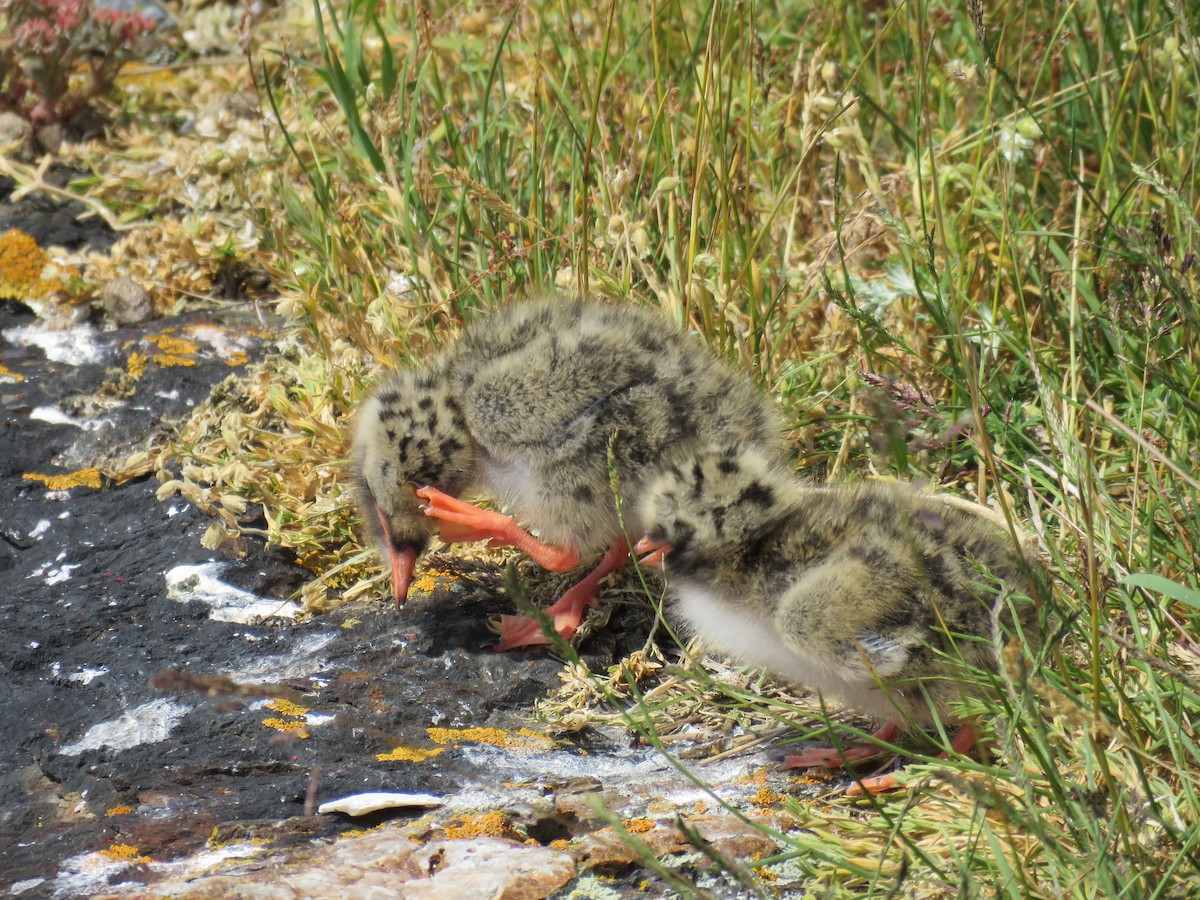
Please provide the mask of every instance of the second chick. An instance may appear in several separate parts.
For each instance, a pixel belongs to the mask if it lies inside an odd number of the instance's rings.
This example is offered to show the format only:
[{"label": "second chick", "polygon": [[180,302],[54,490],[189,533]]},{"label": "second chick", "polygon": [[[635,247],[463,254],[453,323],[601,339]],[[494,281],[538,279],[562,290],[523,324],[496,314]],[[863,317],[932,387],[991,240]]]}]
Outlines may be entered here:
[{"label": "second chick", "polygon": [[[696,634],[744,662],[764,667],[879,719],[923,726],[953,718],[948,704],[967,693],[960,665],[997,670],[993,634],[997,620],[1035,646],[1039,635],[1037,606],[1028,599],[1039,592],[1041,564],[994,523],[904,483],[878,482],[837,486],[807,483],[751,446],[712,446],[666,467],[647,489],[641,512],[647,536],[637,545],[644,563],[664,563],[674,609]],[[832,765],[871,753],[824,751],[792,758],[784,765]],[[953,747],[961,752],[976,741],[970,725],[963,725]],[[889,741],[901,728],[890,723],[877,736]]]}]

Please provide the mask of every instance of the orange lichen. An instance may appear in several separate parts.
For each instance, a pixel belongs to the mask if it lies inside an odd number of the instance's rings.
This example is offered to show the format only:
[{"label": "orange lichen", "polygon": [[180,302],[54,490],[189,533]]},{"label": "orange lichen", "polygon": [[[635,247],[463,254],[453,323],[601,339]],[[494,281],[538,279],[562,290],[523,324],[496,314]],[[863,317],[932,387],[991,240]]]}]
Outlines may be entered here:
[{"label": "orange lichen", "polygon": [[265,707],[284,716],[295,717],[302,717],[311,710],[285,699],[276,698],[266,703]]},{"label": "orange lichen", "polygon": [[653,820],[645,818],[636,818],[623,821],[623,826],[629,833],[636,834],[646,833],[653,830],[657,826]]},{"label": "orange lichen", "polygon": [[481,837],[498,837],[521,841],[526,837],[516,831],[510,818],[498,810],[462,818],[444,828],[448,839],[471,839]]},{"label": "orange lichen", "polygon": [[17,229],[10,229],[0,236],[0,294],[12,296],[18,300],[43,293],[39,284],[47,259],[46,254],[32,237]]},{"label": "orange lichen", "polygon": [[114,844],[104,850],[100,851],[100,853],[114,860],[118,861],[134,863],[147,863],[151,862],[150,856],[141,856],[138,848],[132,845]]},{"label": "orange lichen", "polygon": [[152,357],[155,364],[161,367],[196,366],[195,354],[199,352],[199,344],[189,339],[177,337],[165,332],[156,336],[148,337],[147,342],[157,347],[159,352]]},{"label": "orange lichen", "polygon": [[305,722],[300,720],[288,720],[272,717],[263,720],[263,724],[268,727],[281,732],[289,734],[299,739],[308,739],[310,735]]},{"label": "orange lichen", "polygon": [[764,767],[760,767],[743,778],[739,779],[737,783],[742,784],[765,784],[772,770]]},{"label": "orange lichen", "polygon": [[[767,883],[771,883],[780,880],[780,875],[772,871],[766,866],[755,867],[755,872],[757,876]],[[755,853],[754,861],[761,859],[761,855]]]},{"label": "orange lichen", "polygon": [[790,780],[797,782],[803,785],[815,785],[824,784],[832,780],[834,776],[830,770],[818,768],[805,771],[798,774],[791,774]]},{"label": "orange lichen", "polygon": [[772,806],[778,803],[780,799],[780,795],[772,791],[764,784],[753,796],[749,798],[749,802],[755,806],[762,808]]},{"label": "orange lichen", "polygon": [[475,727],[462,729],[436,728],[427,729],[430,738],[435,742],[441,744],[456,744],[462,741],[489,744],[503,748],[536,751],[548,751],[554,747],[554,740],[524,727],[516,732],[510,732],[496,728]]},{"label": "orange lichen", "polygon": [[244,365],[248,362],[249,358],[247,354],[243,351],[234,351],[224,358],[225,364],[230,367],[236,367]]},{"label": "orange lichen", "polygon": [[418,748],[401,745],[396,747],[390,752],[377,754],[376,758],[380,761],[396,761],[423,762],[442,753],[445,748]]},{"label": "orange lichen", "polygon": [[25,380],[25,376],[21,374],[13,372],[0,362],[0,383],[18,383]]},{"label": "orange lichen", "polygon": [[99,489],[102,485],[102,474],[97,468],[85,468],[74,472],[60,475],[47,475],[36,473],[24,473],[22,479],[41,482],[49,489],[54,490],[65,490],[75,487],[81,486]]},{"label": "orange lichen", "polygon": [[108,816],[113,816],[128,815],[132,813],[132,808],[126,805],[120,805],[107,809],[105,815]]}]

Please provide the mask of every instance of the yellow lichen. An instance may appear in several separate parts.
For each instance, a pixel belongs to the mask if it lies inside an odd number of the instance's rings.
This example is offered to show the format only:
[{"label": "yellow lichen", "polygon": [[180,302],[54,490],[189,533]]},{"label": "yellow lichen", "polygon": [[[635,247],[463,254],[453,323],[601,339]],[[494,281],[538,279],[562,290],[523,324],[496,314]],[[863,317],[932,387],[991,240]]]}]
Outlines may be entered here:
[{"label": "yellow lichen", "polygon": [[66,490],[74,487],[81,486],[99,489],[102,485],[102,476],[99,470],[95,468],[85,468],[74,472],[60,475],[47,475],[36,473],[26,473],[21,477],[26,480],[41,481],[49,490]]},{"label": "yellow lichen", "polygon": [[147,342],[157,347],[159,352],[152,357],[155,364],[161,367],[188,367],[196,365],[195,355],[199,350],[199,345],[196,341],[171,335],[165,332],[158,335],[147,338]]},{"label": "yellow lichen", "polygon": [[481,837],[497,837],[523,841],[525,837],[515,830],[509,817],[498,810],[462,818],[444,828],[448,839],[471,839]]},{"label": "yellow lichen", "polygon": [[173,354],[160,354],[153,357],[155,364],[163,368],[172,367],[191,367],[197,365],[196,360],[190,357]]},{"label": "yellow lichen", "polygon": [[265,707],[284,716],[295,717],[305,716],[310,710],[286,699],[276,698],[266,703]]},{"label": "yellow lichen", "polygon": [[410,587],[410,592],[429,593],[433,591],[437,585],[437,579],[431,575],[426,574],[413,581]]},{"label": "yellow lichen", "polygon": [[0,362],[0,383],[18,383],[25,380],[25,376],[14,372]]},{"label": "yellow lichen", "polygon": [[108,816],[112,816],[127,815],[132,813],[132,808],[126,805],[120,805],[107,809],[105,815]]},{"label": "yellow lichen", "polygon": [[151,862],[150,857],[140,855],[139,849],[135,846],[122,844],[113,844],[105,850],[99,851],[104,855],[114,860],[118,861],[134,863],[147,863]]},{"label": "yellow lichen", "polygon": [[232,367],[236,367],[244,365],[248,362],[249,358],[247,354],[243,351],[234,351],[225,357],[224,361],[227,366]]},{"label": "yellow lichen", "polygon": [[162,334],[148,338],[148,342],[155,345],[166,354],[191,355],[197,353],[200,345],[195,341],[189,339],[176,337],[167,333]]},{"label": "yellow lichen", "polygon": [[762,785],[758,790],[755,795],[749,798],[749,802],[755,806],[762,808],[772,806],[778,803],[780,799],[780,795],[775,792],[770,790],[766,785]]},{"label": "yellow lichen", "polygon": [[376,758],[380,761],[397,761],[422,762],[443,753],[444,748],[418,748],[401,745],[396,747],[390,752],[377,754]]},{"label": "yellow lichen", "polygon": [[289,734],[299,739],[308,739],[310,735],[305,722],[297,720],[288,720],[273,717],[262,720],[264,725],[278,731]]},{"label": "yellow lichen", "polygon": [[515,732],[510,732],[497,728],[476,727],[461,729],[437,728],[427,729],[430,739],[439,744],[457,743],[461,741],[490,744],[499,747],[535,751],[547,751],[554,748],[554,740],[525,727]]},{"label": "yellow lichen", "polygon": [[147,363],[147,359],[146,355],[134,350],[129,355],[127,359],[126,371],[131,378],[135,379],[139,379],[144,375]]}]

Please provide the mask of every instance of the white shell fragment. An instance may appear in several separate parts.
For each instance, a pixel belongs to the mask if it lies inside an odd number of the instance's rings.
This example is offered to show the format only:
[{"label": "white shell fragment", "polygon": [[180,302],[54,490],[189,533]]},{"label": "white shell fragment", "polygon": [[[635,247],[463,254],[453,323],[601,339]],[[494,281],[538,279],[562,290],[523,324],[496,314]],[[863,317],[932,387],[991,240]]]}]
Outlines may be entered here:
[{"label": "white shell fragment", "polygon": [[293,601],[262,597],[222,581],[219,576],[223,564],[212,562],[196,565],[178,565],[165,574],[168,598],[183,602],[199,599],[213,608],[209,618],[218,621],[246,624],[258,618],[277,617],[292,619],[301,611],[299,605]]},{"label": "white shell fragment", "polygon": [[367,792],[348,796],[321,804],[318,808],[318,813],[340,812],[353,816],[358,816],[385,809],[413,807],[430,808],[442,805],[444,799],[429,794],[389,792]]}]

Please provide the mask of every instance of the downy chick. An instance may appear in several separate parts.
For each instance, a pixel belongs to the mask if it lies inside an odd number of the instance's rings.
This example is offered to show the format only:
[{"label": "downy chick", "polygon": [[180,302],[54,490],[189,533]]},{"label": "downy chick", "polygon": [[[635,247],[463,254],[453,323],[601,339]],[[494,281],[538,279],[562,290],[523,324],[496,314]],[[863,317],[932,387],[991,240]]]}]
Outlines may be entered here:
[{"label": "downy chick", "polygon": [[[360,409],[352,448],[364,514],[390,561],[397,606],[405,599],[415,563],[435,534],[448,541],[489,540],[493,546],[516,545],[549,570],[564,571],[602,556],[597,568],[547,610],[561,635],[573,635],[602,578],[622,566],[629,555],[611,488],[608,454],[610,440],[624,508],[633,520],[648,473],[700,441],[737,439],[759,448],[765,459],[783,455],[782,422],[773,404],[763,398],[747,375],[729,370],[704,344],[682,333],[659,314],[641,309],[551,295],[509,305],[469,326],[459,340],[421,366],[386,376]],[[500,650],[546,642],[537,622],[528,617],[502,616]],[[456,498],[473,487],[509,509],[537,538],[506,516],[471,506]]]},{"label": "downy chick", "polygon": [[[890,742],[901,729],[896,720],[924,727],[952,715],[948,705],[969,690],[957,674],[960,664],[995,670],[993,606],[1001,602],[1000,622],[1019,628],[1025,642],[1038,641],[1037,611],[1033,603],[1016,601],[1016,624],[1001,593],[1035,596],[1041,568],[1037,560],[1015,548],[1011,536],[981,516],[905,484],[880,482],[844,486],[803,483],[780,462],[749,446],[712,446],[666,467],[646,489],[641,518],[647,533],[636,549],[645,564],[664,564],[673,607],[695,633],[748,664],[756,664],[889,723],[876,736]],[[874,753],[851,750],[844,754],[826,748],[790,758],[784,765],[835,765]],[[964,723],[952,746],[960,753],[975,744],[974,730]],[[880,778],[870,787],[881,790],[895,782]]]}]

